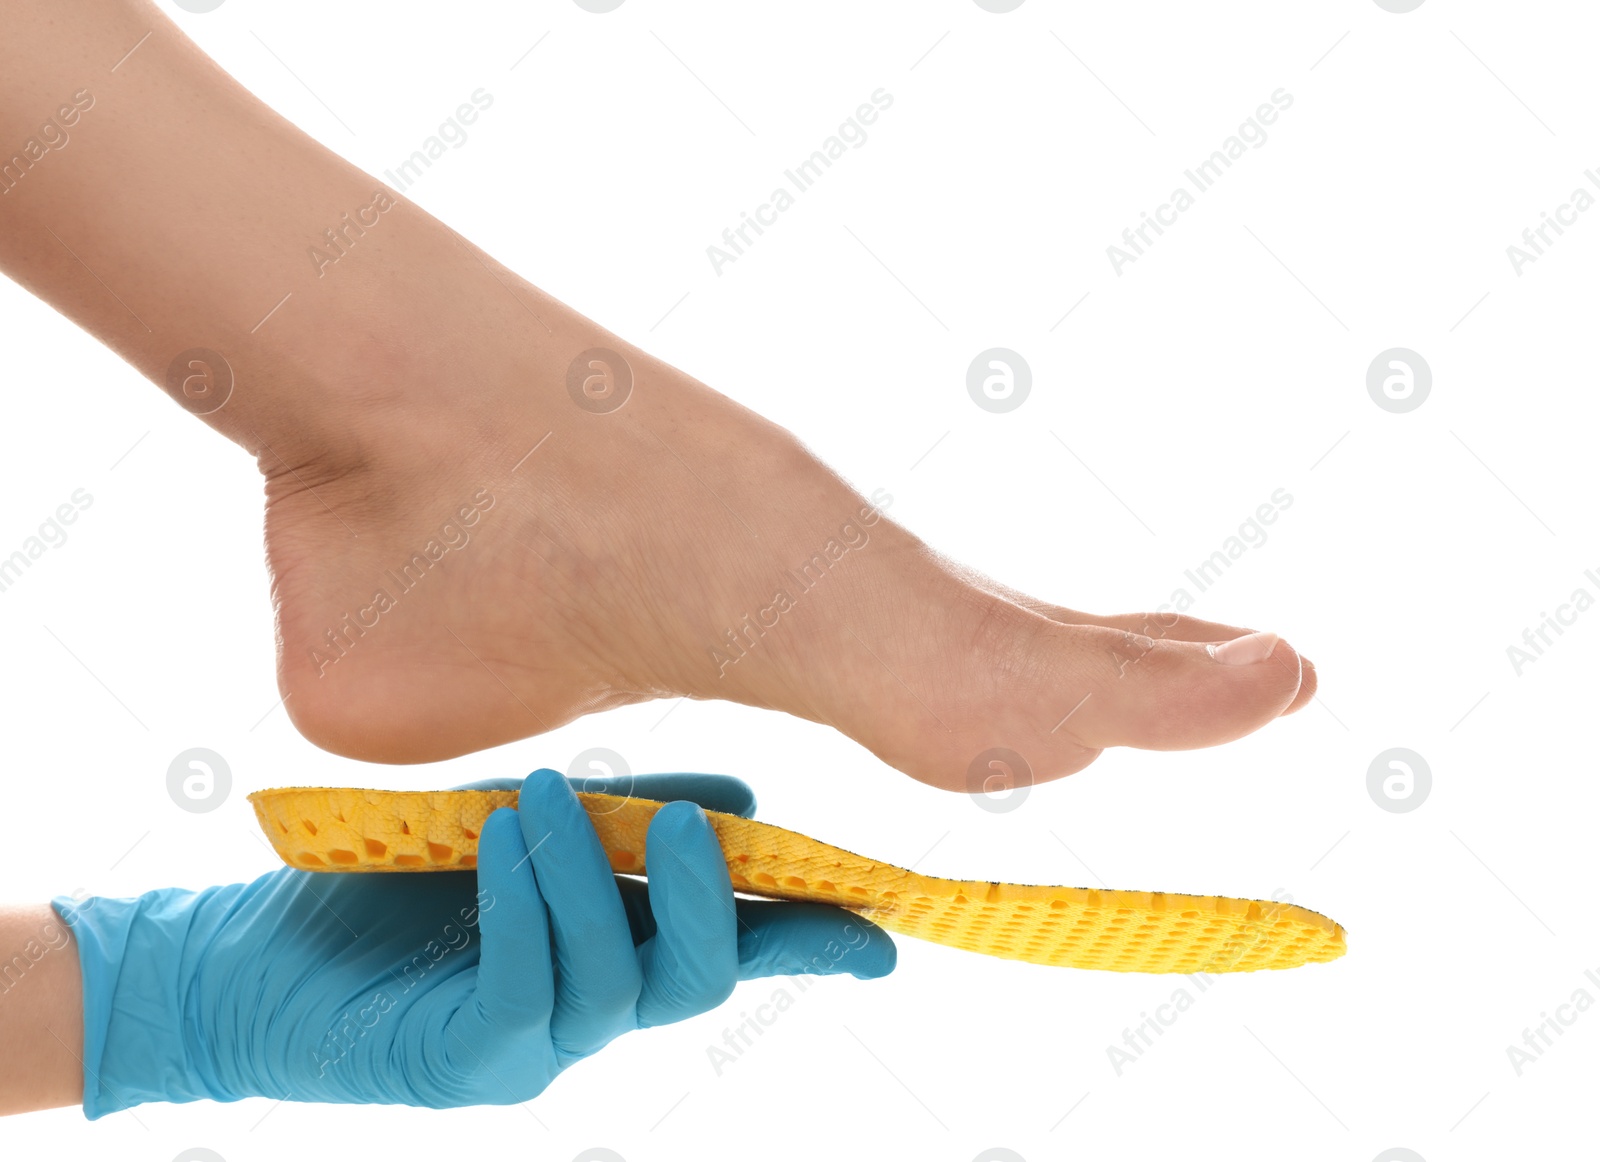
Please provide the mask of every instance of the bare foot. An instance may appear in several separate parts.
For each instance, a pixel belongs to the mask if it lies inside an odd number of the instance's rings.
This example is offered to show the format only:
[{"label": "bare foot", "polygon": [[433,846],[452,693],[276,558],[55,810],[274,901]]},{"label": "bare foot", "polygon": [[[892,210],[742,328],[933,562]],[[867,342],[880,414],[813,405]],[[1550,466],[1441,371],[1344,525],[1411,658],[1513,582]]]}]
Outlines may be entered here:
[{"label": "bare foot", "polygon": [[[13,59],[0,75],[0,119],[20,141],[39,124],[21,110],[55,108],[72,130],[70,151],[37,149],[23,184],[6,196],[0,267],[103,339],[190,409],[255,453],[267,480],[267,546],[280,628],[279,680],[293,721],[315,742],[346,755],[393,762],[433,760],[535,734],[597,709],[659,697],[723,698],[806,717],[841,730],[911,776],[953,790],[1058,777],[1082,768],[1108,745],[1174,749],[1223,743],[1256,729],[1312,696],[1312,669],[1271,635],[1207,650],[1246,631],[1182,618],[1094,616],[1020,596],[941,558],[815,460],[789,434],[564,308],[308,137],[233,83],[147,1],[103,0],[93,5],[23,5],[6,26]],[[112,83],[79,92],[86,60],[130,62]]]},{"label": "bare foot", "polygon": [[299,374],[312,376],[332,410],[313,427],[291,423],[233,433],[256,452],[268,481],[267,544],[280,620],[280,683],[293,721],[314,742],[338,753],[383,762],[431,761],[536,734],[595,710],[659,697],[719,698],[789,712],[839,729],[914,778],[957,791],[1059,777],[1083,768],[1105,747],[1190,748],[1231,741],[1304,704],[1315,688],[1314,672],[1287,643],[1265,634],[1211,650],[1250,631],[1172,615],[1097,616],[1032,600],[945,560],[881,512],[890,498],[857,494],[785,431],[572,313],[409,207],[398,207],[393,228],[375,241],[338,301],[363,304],[359,319],[284,319],[298,346]]}]

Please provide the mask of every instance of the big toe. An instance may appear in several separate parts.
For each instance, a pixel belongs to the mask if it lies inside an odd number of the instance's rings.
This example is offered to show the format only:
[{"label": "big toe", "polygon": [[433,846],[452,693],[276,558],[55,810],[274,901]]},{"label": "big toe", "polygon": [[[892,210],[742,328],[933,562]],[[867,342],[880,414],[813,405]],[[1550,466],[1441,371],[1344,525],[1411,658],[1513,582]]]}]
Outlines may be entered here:
[{"label": "big toe", "polygon": [[[1098,643],[1114,657],[1112,676],[1099,672],[1073,728],[1075,735],[1093,747],[1126,746],[1160,750],[1186,749],[1216,745],[1238,739],[1279,717],[1296,699],[1302,687],[1303,664],[1295,650],[1274,633],[1253,633],[1224,642],[1201,643],[1151,638],[1114,630],[1118,641]],[[1105,631],[1091,631],[1092,636],[1102,636]]]},{"label": "big toe", "polygon": [[837,724],[891,763],[920,780],[956,791],[990,791],[1062,777],[1088,766],[1104,748],[1122,746],[1159,750],[1191,749],[1230,742],[1263,727],[1303,699],[1302,664],[1294,648],[1271,633],[1250,634],[1220,643],[1161,639],[1102,625],[1065,625],[1001,599],[967,600],[952,617],[925,616],[911,639],[942,643],[943,657],[931,657],[926,650],[874,651],[878,674],[866,673],[870,688],[853,701]]}]

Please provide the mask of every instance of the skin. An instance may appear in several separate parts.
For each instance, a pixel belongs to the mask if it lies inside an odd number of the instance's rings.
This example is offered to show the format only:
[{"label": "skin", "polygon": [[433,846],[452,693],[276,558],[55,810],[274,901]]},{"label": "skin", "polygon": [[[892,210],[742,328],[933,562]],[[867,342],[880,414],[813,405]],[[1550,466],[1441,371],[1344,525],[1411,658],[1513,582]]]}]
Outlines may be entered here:
[{"label": "skin", "polygon": [[83,1071],[81,1056],[83,1038],[80,972],[76,944],[70,931],[47,905],[0,907],[0,947],[6,959],[0,962],[0,1055],[0,1115],[79,1104],[82,1099]]},{"label": "skin", "polygon": [[[998,744],[1025,756],[1033,782],[1073,773],[1110,745],[1173,749],[1229,742],[1306,702],[1314,674],[1286,642],[1258,666],[1221,666],[1201,646],[1246,631],[1172,615],[1096,616],[1023,596],[947,561],[888,518],[733,665],[715,660],[725,632],[768,605],[790,570],[825,548],[869,503],[807,452],[793,436],[556,302],[399,197],[337,262],[319,268],[307,254],[344,215],[371,205],[383,186],[310,140],[235,84],[146,3],[118,0],[53,5],[36,0],[7,7],[0,142],[20,143],[76,91],[94,93],[66,148],[51,151],[0,199],[0,267],[161,383],[177,352],[201,346],[224,354],[238,381],[230,399],[203,419],[255,455],[267,485],[266,541],[280,634],[279,680],[290,717],[313,742],[344,755],[386,762],[433,761],[528,736],[600,709],[660,697],[722,698],[799,715],[838,728],[917,780],[965,791],[973,758]],[[470,540],[385,612],[372,613],[375,591],[476,495],[494,498]],[[633,369],[633,394],[618,411],[597,415],[573,404],[565,379],[577,353],[598,346],[617,352]],[[376,623],[350,630],[334,662],[325,635],[350,614]]]},{"label": "skin", "polygon": [[[999,745],[1024,757],[1001,781],[1034,783],[1078,772],[1109,746],[1180,749],[1230,742],[1307,703],[1316,687],[1315,669],[1282,640],[1257,664],[1223,665],[1204,648],[1250,631],[1170,614],[1095,615],[1027,597],[941,557],[810,455],[794,436],[568,309],[295,128],[237,85],[144,0],[12,0],[0,19],[0,163],[85,90],[68,143],[42,156],[0,199],[0,268],[163,386],[177,354],[198,347],[223,354],[237,386],[204,421],[255,456],[266,485],[266,551],[278,626],[278,678],[289,716],[312,742],[348,757],[385,762],[434,761],[536,734],[597,710],[663,697],[719,698],[786,712],[837,728],[913,779],[969,791],[976,758]],[[866,535],[734,662],[723,635],[770,605],[791,571],[836,540]],[[601,415],[574,404],[566,378],[578,352],[606,347],[632,368],[633,390],[623,407]],[[394,200],[332,263],[318,264],[309,248],[380,198]],[[459,541],[403,593],[390,575],[442,537]],[[37,1038],[0,1016],[0,1045],[34,1045]],[[329,646],[349,615],[373,621]],[[372,613],[377,589],[389,591],[393,607]]]}]

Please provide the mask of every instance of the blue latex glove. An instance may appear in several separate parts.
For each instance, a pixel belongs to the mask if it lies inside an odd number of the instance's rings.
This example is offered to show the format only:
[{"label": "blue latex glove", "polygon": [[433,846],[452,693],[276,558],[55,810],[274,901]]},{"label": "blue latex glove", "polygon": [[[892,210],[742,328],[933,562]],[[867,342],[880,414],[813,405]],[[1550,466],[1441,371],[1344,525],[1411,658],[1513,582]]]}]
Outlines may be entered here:
[{"label": "blue latex glove", "polygon": [[896,949],[884,931],[851,913],[818,905],[735,900],[719,846],[700,806],[750,816],[755,797],[739,779],[690,774],[584,781],[582,788],[674,802],[657,812],[647,836],[648,885],[614,876],[586,814],[564,777],[541,769],[522,782],[519,809],[497,809],[482,828],[477,872],[358,875],[277,870],[248,884],[154,891],[134,899],[60,897],[52,903],[78,939],[84,998],[85,1113],[90,1119],[148,1101],[235,1100],[250,1096],[306,1101],[410,1104],[430,1107],[522,1103],[542,1091],[559,1072],[627,1031],[687,1019],[724,1002],[738,980],[801,973],[848,973],[865,980],[893,970]]}]

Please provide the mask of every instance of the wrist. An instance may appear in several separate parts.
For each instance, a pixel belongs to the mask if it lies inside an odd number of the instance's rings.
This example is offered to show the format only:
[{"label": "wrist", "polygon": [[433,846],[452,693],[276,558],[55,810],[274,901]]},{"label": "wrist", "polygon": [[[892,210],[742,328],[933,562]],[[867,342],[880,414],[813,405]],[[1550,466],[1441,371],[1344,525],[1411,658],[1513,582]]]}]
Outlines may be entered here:
[{"label": "wrist", "polygon": [[198,892],[164,888],[130,899],[56,897],[51,905],[72,931],[77,944],[82,983],[83,1025],[83,1112],[91,1120],[150,1101],[236,1100],[249,1095],[222,1084],[209,1060],[205,1014],[198,1010],[199,991],[192,986],[203,962],[205,940],[198,935],[215,927],[203,914],[226,909],[239,884]]}]

